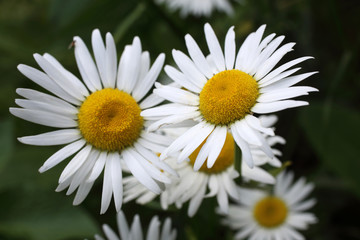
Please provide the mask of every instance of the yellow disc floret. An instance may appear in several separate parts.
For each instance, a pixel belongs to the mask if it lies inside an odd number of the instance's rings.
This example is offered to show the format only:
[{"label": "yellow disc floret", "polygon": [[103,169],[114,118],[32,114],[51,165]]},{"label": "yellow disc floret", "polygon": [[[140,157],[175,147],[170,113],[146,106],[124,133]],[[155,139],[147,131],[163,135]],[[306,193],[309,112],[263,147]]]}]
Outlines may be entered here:
[{"label": "yellow disc floret", "polygon": [[[233,165],[235,156],[234,151],[234,140],[231,134],[228,133],[223,147],[219,155],[214,164],[212,168],[207,168],[207,161],[203,164],[199,170],[199,171],[204,172],[210,174],[214,174],[219,173],[225,170],[229,167]],[[189,156],[191,165],[194,165],[196,159],[202,147],[206,140]]]},{"label": "yellow disc floret", "polygon": [[287,207],[283,200],[279,199],[279,198],[271,196],[269,196],[259,201],[255,206],[253,211],[254,217],[259,224],[264,227],[269,228],[277,227],[283,223],[287,217],[288,211]]},{"label": "yellow disc floret", "polygon": [[85,140],[98,149],[110,151],[119,151],[131,145],[139,138],[143,125],[143,119],[140,115],[141,110],[134,98],[125,92],[115,89],[106,88],[93,93],[84,101],[79,110],[78,118],[79,128]]},{"label": "yellow disc floret", "polygon": [[259,95],[259,91],[257,81],[247,74],[238,70],[225,70],[215,75],[210,79],[207,82],[200,93],[200,104],[199,108],[205,120],[213,124],[220,125],[228,125],[245,117],[246,115],[251,113],[251,108],[254,106]]}]

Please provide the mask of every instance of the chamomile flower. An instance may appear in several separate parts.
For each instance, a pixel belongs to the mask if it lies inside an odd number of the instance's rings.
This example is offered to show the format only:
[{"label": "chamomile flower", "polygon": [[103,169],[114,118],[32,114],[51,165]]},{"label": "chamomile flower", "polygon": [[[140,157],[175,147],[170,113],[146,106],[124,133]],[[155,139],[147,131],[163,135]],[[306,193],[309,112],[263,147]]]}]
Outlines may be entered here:
[{"label": "chamomile flower", "polygon": [[177,139],[161,154],[160,160],[175,152],[181,151],[178,158],[179,162],[183,161],[198,147],[206,140],[194,164],[194,170],[199,169],[208,157],[207,167],[211,168],[224,145],[227,133],[229,130],[242,152],[242,158],[251,169],[254,165],[253,157],[249,145],[255,145],[262,149],[272,159],[273,153],[261,132],[270,135],[275,135],[271,129],[263,127],[258,119],[258,115],[271,113],[289,108],[307,105],[305,101],[290,100],[288,99],[307,94],[318,89],[301,86],[290,87],[315,73],[316,72],[292,75],[301,68],[290,69],[291,67],[313,57],[301,57],[274,68],[285,54],[291,50],[295,43],[289,43],[278,48],[285,37],[281,36],[276,38],[274,33],[262,39],[266,25],[261,26],[257,31],[249,35],[236,55],[235,34],[233,26],[229,29],[225,39],[224,52],[213,30],[209,24],[205,24],[205,35],[210,54],[206,58],[191,35],[184,36],[190,57],[177,50],[173,50],[173,57],[180,70],[166,65],[165,70],[169,77],[181,87],[167,86],[157,83],[154,93],[172,103],[143,111],[141,115],[146,119],[160,119],[148,127],[151,131],[168,124],[176,124],[189,119],[199,122]]},{"label": "chamomile flower", "polygon": [[305,200],[315,186],[307,182],[303,177],[293,184],[293,174],[283,172],[278,175],[273,194],[260,190],[248,189],[240,188],[240,200],[238,205],[230,205],[228,214],[223,221],[224,224],[237,231],[234,239],[252,239],[256,240],[260,239],[281,240],[297,240],[306,239],[296,230],[303,230],[307,229],[309,224],[318,222],[313,213],[305,212],[315,204],[315,199]]},{"label": "chamomile flower", "polygon": [[[193,171],[193,166],[202,146],[200,146],[190,155],[188,160],[178,164],[175,157],[170,157],[164,160],[167,163],[179,174],[179,178],[173,177],[171,183],[166,185],[165,189],[160,196],[160,202],[163,209],[167,209],[168,206],[174,203],[180,209],[184,203],[189,201],[188,215],[192,217],[198,210],[204,198],[214,197],[216,196],[218,204],[223,212],[228,212],[229,198],[239,200],[239,194],[234,179],[239,178],[239,173],[234,169],[235,153],[235,143],[233,138],[229,132],[226,137],[225,143],[215,163],[211,168],[208,169],[205,162],[198,171]],[[282,166],[280,162],[277,158],[271,159],[257,149],[254,145],[251,149],[254,159],[255,167],[251,169],[242,161],[241,174],[244,179],[257,181],[261,183],[271,184],[275,183],[275,178],[259,166],[268,163],[276,167]],[[145,204],[153,200],[157,195],[151,192],[143,186],[133,177],[129,176],[124,179],[124,201],[129,201],[135,199],[138,204]],[[276,116],[262,117],[259,118],[265,125],[270,127],[276,120]],[[272,146],[278,143],[283,143],[284,141],[280,136],[275,136],[270,138],[268,143]],[[176,137],[181,134],[181,129],[167,129],[163,131]],[[276,149],[272,149],[274,155],[281,155],[281,152]],[[182,128],[182,132],[187,131]]]},{"label": "chamomile flower", "polygon": [[204,16],[209,17],[215,9],[225,13],[230,14],[229,15],[233,13],[233,10],[231,5],[228,0],[157,0],[158,3],[166,3],[169,8],[174,11],[179,10],[180,10],[180,14],[182,17],[186,17],[188,15],[193,15],[198,17],[200,16]]},{"label": "chamomile flower", "polygon": [[95,181],[104,169],[104,176],[101,207],[101,214],[107,210],[113,195],[117,212],[121,209],[123,195],[122,172],[122,164],[126,165],[132,174],[143,184],[152,191],[158,194],[162,191],[159,182],[169,183],[170,179],[165,175],[163,171],[175,172],[159,160],[156,154],[151,151],[163,151],[167,139],[154,133],[147,133],[145,127],[147,120],[140,116],[142,110],[160,103],[161,99],[153,95],[145,96],[152,86],[162,68],[164,61],[164,54],[160,54],[151,67],[149,53],[142,51],[140,39],[135,37],[132,44],[125,47],[118,66],[115,43],[112,36],[109,32],[104,43],[99,30],[94,30],[92,34],[92,45],[95,58],[95,62],[82,39],[74,36],[75,57],[83,82],[63,67],[56,59],[47,53],[43,55],[34,54],[34,58],[43,71],[22,64],[18,66],[19,71],[31,80],[54,95],[43,93],[36,90],[19,88],[16,92],[26,99],[16,99],[16,103],[22,108],[10,108],[10,112],[18,117],[31,122],[61,129],[33,136],[20,137],[19,141],[25,144],[46,146],[67,144],[50,157],[39,170],[41,174],[76,153],[63,171],[59,179],[58,191],[68,188],[67,195],[78,189],[74,201],[74,205],[80,204],[87,196]]},{"label": "chamomile flower", "polygon": [[146,238],[144,238],[139,216],[136,214],[131,225],[129,229],[129,227],[125,217],[121,210],[117,215],[117,223],[119,234],[114,232],[107,224],[103,224],[103,230],[106,236],[105,239],[99,235],[95,235],[95,240],[138,240],[175,240],[177,233],[175,229],[171,230],[171,222],[170,217],[166,219],[161,230],[160,229],[161,222],[159,220],[157,216],[155,216],[152,218],[148,228]]}]

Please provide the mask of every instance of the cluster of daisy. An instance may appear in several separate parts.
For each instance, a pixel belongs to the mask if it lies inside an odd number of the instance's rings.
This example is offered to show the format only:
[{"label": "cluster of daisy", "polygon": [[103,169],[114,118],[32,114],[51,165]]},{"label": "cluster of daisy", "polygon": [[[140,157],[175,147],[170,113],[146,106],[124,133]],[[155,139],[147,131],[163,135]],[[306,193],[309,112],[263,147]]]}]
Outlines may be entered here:
[{"label": "cluster of daisy", "polygon": [[[205,23],[204,31],[209,53],[205,55],[191,35],[184,36],[189,56],[179,50],[173,50],[172,55],[177,67],[167,65],[163,69],[173,82],[167,85],[156,82],[164,64],[165,54],[160,54],[151,65],[149,52],[143,51],[140,39],[136,36],[130,45],[126,45],[118,62],[115,41],[109,32],[103,40],[99,30],[94,30],[91,39],[93,55],[79,36],[74,38],[75,56],[81,79],[65,69],[51,54],[34,54],[34,58],[42,70],[21,64],[17,67],[22,74],[49,92],[45,93],[36,90],[20,88],[15,91],[24,99],[15,99],[18,108],[9,108],[12,114],[27,121],[61,129],[33,136],[20,137],[19,141],[25,144],[46,146],[53,145],[66,145],[46,160],[39,170],[41,173],[72,157],[60,176],[57,191],[67,190],[66,195],[76,192],[73,204],[77,205],[85,200],[96,180],[103,172],[103,182],[100,212],[105,214],[113,198],[118,215],[118,226],[121,239],[143,239],[139,216],[135,217],[130,229],[121,210],[123,203],[133,200],[140,204],[145,204],[159,197],[162,208],[166,210],[171,205],[181,208],[188,201],[188,216],[194,216],[205,199],[215,197],[218,204],[217,212],[225,217],[222,223],[238,231],[235,238],[266,239],[304,239],[295,229],[306,229],[309,224],[317,222],[313,214],[304,212],[315,204],[315,199],[305,200],[314,186],[301,179],[292,184],[294,174],[282,172],[281,153],[274,145],[286,143],[283,138],[276,135],[274,126],[277,121],[276,115],[265,115],[289,108],[307,105],[308,102],[290,99],[318,90],[311,87],[294,85],[314,74],[313,72],[294,75],[300,68],[292,67],[312,57],[302,57],[277,66],[284,55],[293,49],[294,43],[281,44],[285,37],[273,34],[263,37],[265,29],[264,25],[248,36],[237,52],[233,26],[227,31],[223,50],[211,26]],[[146,239],[175,239],[177,231],[171,230],[171,221],[167,218],[160,234],[160,220],[154,216],[149,226]],[[105,224],[103,228],[108,239],[119,239],[118,235]],[[256,188],[247,188],[239,185],[240,180]],[[276,176],[267,169],[278,169],[281,173]]]}]

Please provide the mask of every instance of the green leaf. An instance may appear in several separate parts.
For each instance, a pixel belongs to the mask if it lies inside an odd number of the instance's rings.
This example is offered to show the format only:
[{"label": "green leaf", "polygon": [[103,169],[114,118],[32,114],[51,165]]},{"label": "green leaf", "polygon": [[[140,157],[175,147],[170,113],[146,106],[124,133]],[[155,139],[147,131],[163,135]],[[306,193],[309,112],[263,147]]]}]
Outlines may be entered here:
[{"label": "green leaf", "polygon": [[0,206],[0,235],[7,235],[5,236],[34,240],[45,240],[78,239],[91,238],[96,233],[100,233],[100,231],[91,217],[80,207],[72,206],[71,201],[68,197],[61,196],[58,192],[47,192],[35,190],[21,189],[15,191],[2,193],[0,196],[2,203]]},{"label": "green leaf", "polygon": [[0,124],[0,133],[1,131],[0,140],[0,172],[1,172],[11,157],[13,152],[14,146],[13,127],[13,123],[8,118],[7,120],[1,121]]},{"label": "green leaf", "polygon": [[314,149],[324,164],[326,166],[335,173],[339,175],[345,182],[349,186],[360,196],[360,175],[358,171],[360,168],[360,163],[359,159],[360,153],[360,147],[359,143],[360,129],[359,125],[360,121],[360,113],[352,109],[339,106],[331,106],[324,104],[312,104],[301,112],[300,119],[301,124],[304,129],[307,136]]}]

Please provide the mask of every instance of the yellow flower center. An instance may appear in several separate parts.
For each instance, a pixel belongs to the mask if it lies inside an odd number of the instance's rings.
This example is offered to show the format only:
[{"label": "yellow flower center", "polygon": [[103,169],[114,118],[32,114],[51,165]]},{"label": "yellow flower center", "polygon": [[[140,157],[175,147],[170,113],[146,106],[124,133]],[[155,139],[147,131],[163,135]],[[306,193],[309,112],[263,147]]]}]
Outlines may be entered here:
[{"label": "yellow flower center", "polygon": [[141,110],[134,98],[125,92],[115,89],[106,88],[92,93],[81,105],[78,115],[79,128],[86,141],[101,150],[114,151],[119,151],[133,144],[138,138],[143,127],[143,119],[140,115]]},{"label": "yellow flower center", "polygon": [[[231,134],[228,133],[223,147],[219,155],[214,164],[212,168],[207,168],[207,159],[204,163],[199,170],[199,171],[204,172],[210,174],[214,174],[219,173],[225,170],[229,167],[233,165],[235,156],[234,149],[234,140]],[[189,156],[190,160],[190,164],[193,166],[197,157],[202,147],[206,140]]]},{"label": "yellow flower center", "polygon": [[206,121],[218,125],[228,125],[245,117],[246,115],[251,113],[251,108],[254,106],[259,95],[259,91],[257,81],[247,74],[238,70],[225,70],[215,75],[210,79],[207,82],[200,93],[200,104],[199,109]]},{"label": "yellow flower center", "polygon": [[264,227],[269,228],[277,227],[283,223],[287,217],[288,211],[287,207],[283,200],[280,199],[276,197],[270,196],[265,198],[260,201],[255,205],[253,215],[254,213],[254,217],[259,224]]}]

